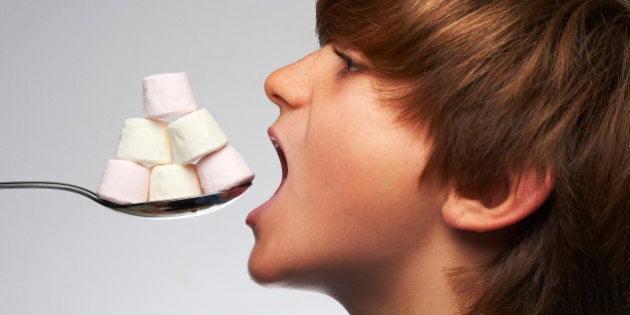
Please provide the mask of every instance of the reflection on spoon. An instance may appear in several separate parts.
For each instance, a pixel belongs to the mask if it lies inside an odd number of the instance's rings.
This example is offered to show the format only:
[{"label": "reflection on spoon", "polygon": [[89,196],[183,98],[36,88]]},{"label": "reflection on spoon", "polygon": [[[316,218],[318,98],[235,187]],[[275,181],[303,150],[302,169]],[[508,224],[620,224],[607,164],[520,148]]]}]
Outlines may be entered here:
[{"label": "reflection on spoon", "polygon": [[179,199],[154,201],[142,203],[123,205],[114,203],[100,198],[93,192],[79,186],[64,183],[54,182],[30,181],[23,181],[19,182],[0,182],[0,189],[46,189],[63,190],[79,194],[113,210],[131,215],[152,218],[164,218],[187,217],[200,215],[210,213],[218,210],[237,197],[250,187],[252,183],[246,183],[224,191],[209,195],[203,195]]}]

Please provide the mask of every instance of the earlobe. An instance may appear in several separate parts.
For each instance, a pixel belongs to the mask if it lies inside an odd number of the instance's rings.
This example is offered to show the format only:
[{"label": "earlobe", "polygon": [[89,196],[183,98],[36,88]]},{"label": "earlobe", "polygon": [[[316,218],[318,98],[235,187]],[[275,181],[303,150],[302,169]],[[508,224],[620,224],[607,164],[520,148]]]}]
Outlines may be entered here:
[{"label": "earlobe", "polygon": [[442,209],[442,215],[446,224],[457,229],[482,232],[500,229],[519,222],[540,208],[551,193],[554,186],[550,170],[541,173],[533,168],[525,170],[517,177],[505,183],[505,187],[496,187],[491,194],[483,197],[463,194],[452,189]]}]

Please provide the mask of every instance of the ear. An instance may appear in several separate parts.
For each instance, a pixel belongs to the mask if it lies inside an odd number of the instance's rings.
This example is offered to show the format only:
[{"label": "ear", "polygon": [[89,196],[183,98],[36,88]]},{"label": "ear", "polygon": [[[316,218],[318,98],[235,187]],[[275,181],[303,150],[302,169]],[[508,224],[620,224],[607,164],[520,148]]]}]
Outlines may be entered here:
[{"label": "ear", "polygon": [[442,215],[447,225],[457,229],[482,232],[500,229],[516,223],[525,218],[540,208],[550,194],[553,188],[553,182],[550,170],[541,172],[533,168],[529,168],[515,176],[500,187],[496,187],[489,195],[480,196],[476,195],[465,195],[456,191],[452,188],[442,209]]}]

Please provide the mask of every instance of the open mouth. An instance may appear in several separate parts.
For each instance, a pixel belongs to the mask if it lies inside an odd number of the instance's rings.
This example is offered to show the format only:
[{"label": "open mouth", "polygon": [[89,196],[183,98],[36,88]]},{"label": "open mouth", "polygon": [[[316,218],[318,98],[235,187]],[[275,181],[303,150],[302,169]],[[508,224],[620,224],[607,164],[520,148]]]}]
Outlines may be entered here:
[{"label": "open mouth", "polygon": [[270,139],[277,153],[281,164],[282,172],[282,181],[283,183],[286,178],[288,173],[288,168],[285,155],[280,144],[277,139],[272,135],[270,135]]},{"label": "open mouth", "polygon": [[283,151],[281,142],[276,137],[271,129],[268,130],[269,137],[278,155],[281,164],[282,172],[282,177],[281,182],[279,186],[273,196],[267,201],[252,211],[248,216],[246,220],[246,224],[254,229],[254,233],[256,236],[258,230],[256,226],[257,218],[270,207],[270,205],[280,190],[288,174],[288,168],[286,159],[284,151]]}]

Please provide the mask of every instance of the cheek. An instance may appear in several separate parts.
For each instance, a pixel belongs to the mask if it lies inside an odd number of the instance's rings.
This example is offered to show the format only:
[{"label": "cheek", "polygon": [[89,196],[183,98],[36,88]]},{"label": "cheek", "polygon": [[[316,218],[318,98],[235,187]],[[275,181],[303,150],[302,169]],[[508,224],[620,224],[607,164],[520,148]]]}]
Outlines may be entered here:
[{"label": "cheek", "polygon": [[397,130],[384,127],[376,128],[365,115],[356,120],[346,119],[345,124],[337,120],[335,124],[317,124],[318,120],[311,120],[313,133],[307,133],[304,160],[305,169],[301,169],[295,196],[301,196],[302,211],[299,218],[306,231],[312,231],[313,241],[319,244],[314,247],[323,248],[332,255],[342,255],[360,260],[368,256],[395,256],[395,252],[411,246],[430,222],[439,216],[430,194],[424,194],[419,182],[420,175],[424,165],[424,147],[420,142],[408,140]]},{"label": "cheek", "polygon": [[304,172],[300,182],[311,184],[309,189],[324,192],[359,205],[363,203],[386,206],[391,199],[401,199],[409,193],[418,191],[420,175],[424,167],[428,146],[415,134],[398,125],[391,114],[383,108],[368,100],[363,103],[353,100],[341,100],[332,103],[341,105],[311,112],[308,127],[305,131],[302,161],[306,167],[297,171]]}]

